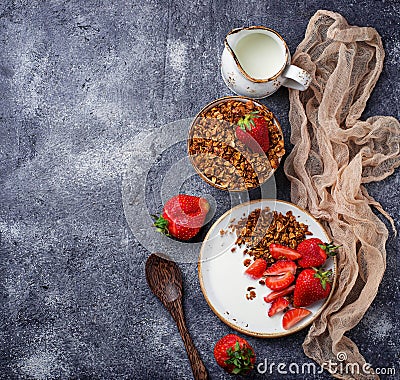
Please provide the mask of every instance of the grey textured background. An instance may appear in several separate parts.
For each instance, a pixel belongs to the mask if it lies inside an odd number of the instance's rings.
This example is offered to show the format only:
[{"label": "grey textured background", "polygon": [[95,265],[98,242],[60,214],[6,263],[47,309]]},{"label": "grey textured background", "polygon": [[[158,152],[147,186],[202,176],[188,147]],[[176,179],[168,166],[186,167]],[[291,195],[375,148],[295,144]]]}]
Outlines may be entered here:
[{"label": "grey textured background", "polygon": [[[400,90],[398,72],[400,60],[399,1],[232,1],[74,1],[54,0],[50,1],[0,1],[0,379],[190,379],[192,375],[181,340],[170,317],[147,287],[144,278],[144,263],[148,253],[133,236],[125,220],[121,197],[121,178],[130,161],[130,147],[137,142],[137,134],[177,119],[190,118],[212,99],[229,94],[219,74],[219,61],[224,36],[233,27],[261,24],[277,29],[287,41],[292,52],[303,37],[309,19],[318,8],[327,8],[342,13],[351,24],[374,26],[381,34],[387,53],[383,72],[364,115],[399,115]],[[399,240],[391,235],[387,245],[388,268],[376,298],[362,322],[349,333],[373,367],[391,367],[398,362],[399,345],[398,300],[397,267]],[[209,309],[200,291],[195,264],[183,264],[182,268],[185,293],[184,301],[189,329],[213,379],[230,378],[215,363],[211,349],[218,338],[231,331]],[[305,331],[286,338],[269,340],[249,338],[261,362],[265,358],[275,362],[309,362],[301,350]],[[395,219],[399,228],[400,177],[398,172],[386,180],[369,186],[369,190]],[[287,139],[289,135],[287,89],[281,90],[264,101],[280,119]],[[288,184],[281,169],[277,173],[278,198],[290,200]],[[192,186],[200,186],[200,179],[194,178]],[[181,153],[178,149],[170,152],[173,158]],[[226,209],[229,205],[223,200],[219,207]],[[328,379],[325,373],[314,378]]]}]

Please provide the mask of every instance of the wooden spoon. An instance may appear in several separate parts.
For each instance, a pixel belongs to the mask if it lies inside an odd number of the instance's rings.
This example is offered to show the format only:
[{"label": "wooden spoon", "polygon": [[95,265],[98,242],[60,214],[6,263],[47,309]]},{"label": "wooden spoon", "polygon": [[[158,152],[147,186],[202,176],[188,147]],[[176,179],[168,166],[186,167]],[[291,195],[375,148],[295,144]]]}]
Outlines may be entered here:
[{"label": "wooden spoon", "polygon": [[146,278],[149,286],[152,291],[161,301],[172,316],[176,323],[185,346],[192,369],[195,380],[204,380],[208,379],[208,374],[199,354],[193,343],[185,323],[184,314],[182,304],[182,278],[180,270],[176,263],[161,257],[157,254],[151,254],[147,260],[145,266]]}]

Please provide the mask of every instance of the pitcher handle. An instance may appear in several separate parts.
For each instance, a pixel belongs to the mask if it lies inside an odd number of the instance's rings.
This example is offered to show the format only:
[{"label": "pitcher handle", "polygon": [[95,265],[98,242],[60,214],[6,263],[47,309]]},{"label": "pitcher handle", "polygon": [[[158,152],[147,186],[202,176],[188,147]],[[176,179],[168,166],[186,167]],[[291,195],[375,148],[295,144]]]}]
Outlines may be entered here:
[{"label": "pitcher handle", "polygon": [[282,75],[284,80],[282,84],[283,86],[294,89],[302,91],[306,90],[310,84],[312,79],[311,75],[304,70],[294,65],[289,65],[285,70]]}]

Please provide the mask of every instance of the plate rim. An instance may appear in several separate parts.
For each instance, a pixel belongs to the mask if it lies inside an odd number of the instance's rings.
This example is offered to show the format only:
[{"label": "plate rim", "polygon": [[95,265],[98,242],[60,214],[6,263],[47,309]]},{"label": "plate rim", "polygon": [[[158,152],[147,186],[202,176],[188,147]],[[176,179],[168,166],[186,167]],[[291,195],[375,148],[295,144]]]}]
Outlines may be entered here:
[{"label": "plate rim", "polygon": [[249,330],[236,325],[231,322],[218,312],[211,302],[207,295],[202,275],[202,260],[203,252],[205,248],[205,244],[218,223],[219,223],[235,210],[244,206],[253,204],[254,203],[271,202],[282,203],[294,207],[308,215],[310,217],[320,226],[326,237],[326,241],[330,240],[325,228],[323,226],[311,213],[303,208],[288,201],[271,198],[264,198],[260,199],[252,200],[239,204],[228,210],[215,221],[207,233],[204,239],[200,249],[197,266],[199,281],[201,290],[206,301],[211,310],[215,313],[220,320],[233,329],[246,335],[261,338],[277,338],[290,335],[302,330],[310,325],[318,318],[329,302],[336,288],[337,276],[337,261],[336,256],[332,257],[333,261],[334,277],[332,284],[331,291],[328,297],[317,312],[305,324],[286,331],[273,333],[262,333]]}]

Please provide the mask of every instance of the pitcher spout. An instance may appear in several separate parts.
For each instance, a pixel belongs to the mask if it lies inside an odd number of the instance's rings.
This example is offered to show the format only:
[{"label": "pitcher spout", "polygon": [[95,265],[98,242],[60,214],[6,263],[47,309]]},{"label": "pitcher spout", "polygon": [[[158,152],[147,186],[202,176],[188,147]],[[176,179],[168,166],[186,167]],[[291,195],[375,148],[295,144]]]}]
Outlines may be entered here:
[{"label": "pitcher spout", "polygon": [[224,41],[225,47],[227,47],[234,55],[234,50],[236,46],[237,43],[241,37],[241,32],[245,29],[243,28],[234,28],[236,29],[232,29],[226,36]]}]

